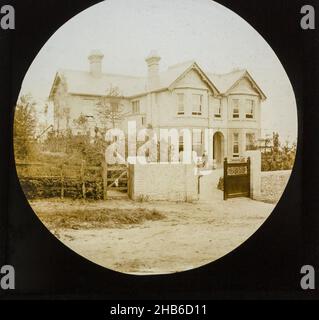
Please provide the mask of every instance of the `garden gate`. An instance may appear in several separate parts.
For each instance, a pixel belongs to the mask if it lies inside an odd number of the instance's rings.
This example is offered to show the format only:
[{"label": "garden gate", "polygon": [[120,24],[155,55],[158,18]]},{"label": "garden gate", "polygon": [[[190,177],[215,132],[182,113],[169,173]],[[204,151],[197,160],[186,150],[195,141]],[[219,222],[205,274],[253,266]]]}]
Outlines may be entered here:
[{"label": "garden gate", "polygon": [[225,158],[224,163],[224,200],[227,200],[228,198],[241,197],[250,197],[250,174],[251,176],[250,167],[251,162],[249,156],[247,161],[236,161],[228,162],[227,158]]}]

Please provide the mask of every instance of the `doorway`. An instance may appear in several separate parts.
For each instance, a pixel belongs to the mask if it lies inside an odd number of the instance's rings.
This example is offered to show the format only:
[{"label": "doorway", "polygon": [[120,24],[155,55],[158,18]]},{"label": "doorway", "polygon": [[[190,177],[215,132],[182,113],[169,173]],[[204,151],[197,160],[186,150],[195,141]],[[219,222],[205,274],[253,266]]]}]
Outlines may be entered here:
[{"label": "doorway", "polygon": [[224,137],[222,133],[220,132],[216,132],[213,137],[213,157],[214,163],[216,166],[216,168],[221,168],[223,164],[224,152]]}]

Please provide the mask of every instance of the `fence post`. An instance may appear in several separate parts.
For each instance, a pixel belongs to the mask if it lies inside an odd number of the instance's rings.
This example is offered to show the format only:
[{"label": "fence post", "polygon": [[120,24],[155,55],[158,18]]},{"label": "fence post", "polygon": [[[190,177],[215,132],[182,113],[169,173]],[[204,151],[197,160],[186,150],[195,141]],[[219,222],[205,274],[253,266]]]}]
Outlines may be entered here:
[{"label": "fence post", "polygon": [[227,200],[227,158],[225,158],[224,161],[224,200]]},{"label": "fence post", "polygon": [[81,170],[80,175],[81,175],[82,191],[82,195],[85,200],[86,198],[86,194],[85,177],[85,160],[82,160],[81,165]]},{"label": "fence post", "polygon": [[103,162],[102,167],[103,165],[103,171],[102,175],[103,181],[103,194],[104,200],[107,200],[107,191],[108,181],[107,164],[106,162]]},{"label": "fence post", "polygon": [[64,164],[62,164],[61,167],[61,199],[64,199],[64,169],[63,171],[64,167]]}]

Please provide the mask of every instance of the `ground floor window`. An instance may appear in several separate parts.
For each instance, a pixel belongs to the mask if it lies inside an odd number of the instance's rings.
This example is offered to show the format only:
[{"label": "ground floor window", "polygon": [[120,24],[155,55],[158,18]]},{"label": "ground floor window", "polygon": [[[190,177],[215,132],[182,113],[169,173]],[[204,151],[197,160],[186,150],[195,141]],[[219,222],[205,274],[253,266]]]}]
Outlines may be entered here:
[{"label": "ground floor window", "polygon": [[246,149],[247,151],[251,150],[255,150],[256,149],[255,134],[253,133],[247,133],[246,136]]},{"label": "ground floor window", "polygon": [[179,137],[179,153],[184,151],[184,137],[185,136],[181,135]]},{"label": "ground floor window", "polygon": [[196,152],[199,157],[200,155],[201,157],[202,153],[203,137],[202,130],[200,129],[194,129],[193,132],[193,137],[192,150]]},{"label": "ground floor window", "polygon": [[234,133],[233,136],[233,157],[235,158],[239,157],[239,135],[238,133]]}]

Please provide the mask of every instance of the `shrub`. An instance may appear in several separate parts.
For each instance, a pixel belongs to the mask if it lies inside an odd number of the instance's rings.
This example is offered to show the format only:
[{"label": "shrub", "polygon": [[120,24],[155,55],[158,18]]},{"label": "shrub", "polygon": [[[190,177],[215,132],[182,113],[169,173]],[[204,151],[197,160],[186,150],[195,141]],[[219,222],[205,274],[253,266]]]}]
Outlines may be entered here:
[{"label": "shrub", "polygon": [[224,178],[222,177],[220,177],[218,182],[217,189],[223,191],[224,191]]}]

